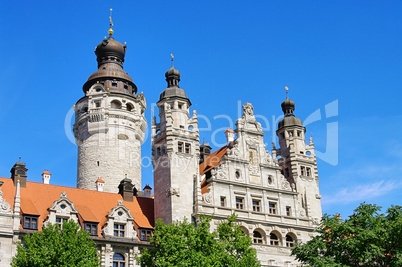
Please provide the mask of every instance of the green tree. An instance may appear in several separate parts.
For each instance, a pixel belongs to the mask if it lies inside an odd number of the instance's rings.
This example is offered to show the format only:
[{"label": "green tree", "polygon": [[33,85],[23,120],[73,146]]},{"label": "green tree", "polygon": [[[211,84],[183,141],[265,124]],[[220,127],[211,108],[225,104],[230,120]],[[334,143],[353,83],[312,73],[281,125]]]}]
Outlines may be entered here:
[{"label": "green tree", "polygon": [[221,222],[216,231],[210,232],[210,226],[211,218],[204,216],[200,217],[200,221],[197,227],[185,220],[182,222],[176,222],[166,225],[162,220],[158,220],[150,241],[154,248],[150,250],[144,249],[139,260],[142,266],[240,266],[244,266],[251,267],[260,265],[256,257],[256,251],[251,246],[252,242],[250,237],[246,236],[240,228],[235,222],[236,217],[233,213],[226,221]]},{"label": "green tree", "polygon": [[23,245],[19,244],[17,248],[17,255],[13,258],[11,266],[25,267],[48,266],[53,266],[57,267],[66,266],[79,266],[86,267],[99,266],[99,262],[97,254],[97,250],[95,244],[92,239],[89,239],[89,234],[73,221],[63,222],[62,229],[59,229],[59,224],[44,226],[41,232],[36,232],[31,235],[28,234],[24,236]]},{"label": "green tree", "polygon": [[402,266],[402,206],[392,206],[386,210],[386,214],[378,213],[382,208],[376,205],[363,203],[355,209],[354,214],[344,221],[339,215],[332,216],[324,215],[321,223],[316,230],[318,234],[306,243],[296,245],[292,253],[299,261],[312,266]]}]

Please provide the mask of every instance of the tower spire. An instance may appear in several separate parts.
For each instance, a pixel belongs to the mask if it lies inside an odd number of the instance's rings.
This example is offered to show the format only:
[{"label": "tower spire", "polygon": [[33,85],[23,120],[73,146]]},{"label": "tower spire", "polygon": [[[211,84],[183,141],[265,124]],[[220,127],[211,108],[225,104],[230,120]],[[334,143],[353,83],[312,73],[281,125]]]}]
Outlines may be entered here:
[{"label": "tower spire", "polygon": [[109,18],[110,22],[110,27],[108,31],[109,35],[110,38],[114,32],[112,28],[113,24],[112,17],[112,8],[110,8],[110,14]]},{"label": "tower spire", "polygon": [[171,52],[171,65],[172,69],[174,66],[173,61],[174,63],[174,56]]},{"label": "tower spire", "polygon": [[285,85],[286,95],[286,99],[288,99],[288,92],[289,88],[286,86]]}]

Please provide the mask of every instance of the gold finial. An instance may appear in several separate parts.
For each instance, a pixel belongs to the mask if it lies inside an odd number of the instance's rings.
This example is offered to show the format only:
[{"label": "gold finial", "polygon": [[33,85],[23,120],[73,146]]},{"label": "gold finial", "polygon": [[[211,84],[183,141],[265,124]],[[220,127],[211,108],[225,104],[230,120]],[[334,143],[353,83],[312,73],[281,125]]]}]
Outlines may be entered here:
[{"label": "gold finial", "polygon": [[113,24],[112,17],[112,8],[110,8],[110,17],[109,15],[110,23],[110,30],[109,28],[108,32],[111,37],[114,32],[112,28]]},{"label": "gold finial", "polygon": [[285,85],[286,93],[286,97],[288,100],[288,92],[289,88],[286,86]]},{"label": "gold finial", "polygon": [[172,64],[171,62],[173,68],[173,64],[174,56],[171,52],[171,60]]}]

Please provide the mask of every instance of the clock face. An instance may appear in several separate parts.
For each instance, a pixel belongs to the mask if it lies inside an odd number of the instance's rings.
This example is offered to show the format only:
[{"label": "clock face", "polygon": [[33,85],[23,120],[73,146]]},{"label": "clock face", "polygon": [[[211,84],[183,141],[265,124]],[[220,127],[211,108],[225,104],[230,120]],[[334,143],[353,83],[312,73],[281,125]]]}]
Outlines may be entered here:
[{"label": "clock face", "polygon": [[257,154],[255,150],[249,150],[249,160],[250,164],[255,166],[256,165],[258,164]]}]

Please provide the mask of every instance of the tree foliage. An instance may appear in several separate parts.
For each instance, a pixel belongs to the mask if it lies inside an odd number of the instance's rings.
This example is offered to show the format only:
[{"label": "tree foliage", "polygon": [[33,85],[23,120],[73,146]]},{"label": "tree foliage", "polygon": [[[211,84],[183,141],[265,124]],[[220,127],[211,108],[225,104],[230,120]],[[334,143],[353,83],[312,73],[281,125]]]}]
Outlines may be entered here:
[{"label": "tree foliage", "polygon": [[211,217],[200,217],[200,222],[197,227],[185,220],[182,222],[176,222],[166,225],[160,219],[157,221],[153,236],[150,241],[154,248],[150,250],[146,249],[142,251],[142,256],[138,259],[142,266],[232,266],[237,267],[244,266],[251,267],[260,265],[256,257],[256,251],[251,246],[252,242],[250,237],[246,236],[239,226],[235,222],[236,217],[233,213],[227,220],[220,223],[216,231],[211,232],[210,227]]},{"label": "tree foliage", "polygon": [[292,251],[292,255],[296,256],[299,261],[312,266],[402,266],[402,206],[391,206],[386,212],[386,214],[380,214],[381,207],[375,205],[363,203],[354,210],[354,214],[349,217],[350,218],[343,221],[339,215],[332,216],[324,215],[322,222],[316,231],[319,234],[306,243],[297,245]]},{"label": "tree foliage", "polygon": [[59,224],[50,224],[47,226],[42,228],[42,232],[36,232],[31,235],[25,235],[23,245],[19,244],[17,248],[17,254],[12,261],[12,266],[19,267],[53,266],[57,267],[68,266],[70,267],[75,266],[86,267],[99,266],[99,261],[95,244],[92,239],[89,239],[89,234],[73,221],[63,222],[62,229],[59,229]]}]

